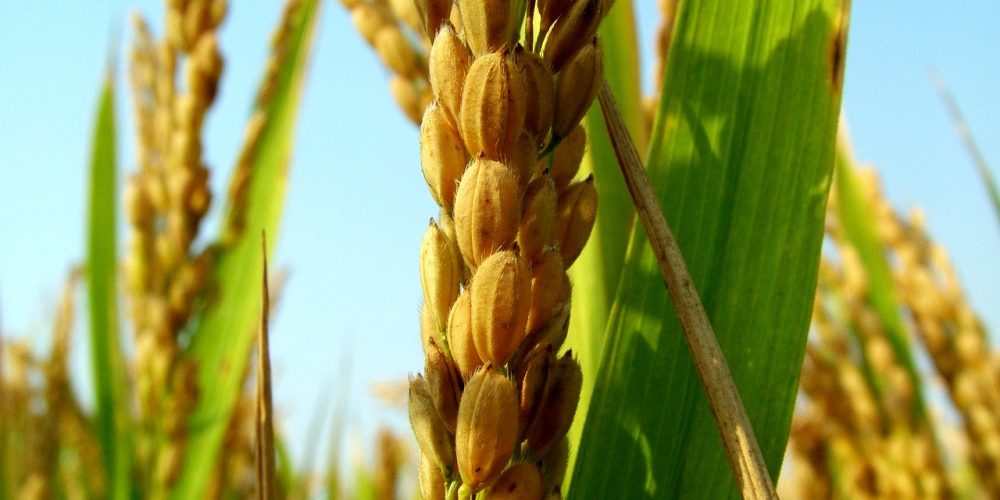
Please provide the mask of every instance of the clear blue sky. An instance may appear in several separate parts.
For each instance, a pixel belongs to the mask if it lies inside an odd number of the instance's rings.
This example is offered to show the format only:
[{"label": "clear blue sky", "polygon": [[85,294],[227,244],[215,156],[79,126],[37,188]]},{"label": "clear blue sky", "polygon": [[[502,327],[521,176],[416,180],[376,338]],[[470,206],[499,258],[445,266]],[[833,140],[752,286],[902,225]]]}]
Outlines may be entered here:
[{"label": "clear blue sky", "polygon": [[[326,1],[298,128],[289,195],[276,263],[292,270],[272,332],[277,400],[296,449],[300,449],[317,395],[342,391],[339,367],[346,348],[351,365],[349,427],[367,432],[382,421],[403,429],[405,415],[376,403],[369,390],[376,381],[399,380],[423,367],[416,328],[420,290],[416,256],[427,219],[437,214],[419,170],[416,129],[400,115],[387,91],[386,73],[357,35],[338,2]],[[895,1],[854,3],[848,52],[844,101],[859,159],[878,165],[890,197],[898,207],[923,206],[934,237],[948,248],[974,305],[992,327],[999,327],[1000,237],[984,191],[928,78],[929,67],[936,67],[950,85],[990,163],[1000,165],[1000,61],[995,53],[1000,44],[1000,2]],[[162,33],[160,1],[70,1],[0,2],[0,301],[5,331],[26,335],[47,346],[49,321],[67,268],[83,256],[86,165],[94,105],[112,37],[128,41],[127,13],[134,8],[150,17],[156,33]],[[206,151],[217,193],[223,187],[242,136],[244,122],[266,52],[266,41],[278,12],[278,2],[233,2],[220,39],[227,62],[219,100],[207,121]],[[130,110],[123,64],[118,64],[120,157],[124,170],[134,169]],[[638,5],[644,60],[651,61],[652,34],[659,17],[653,0],[643,0]],[[79,373],[87,372],[83,344],[78,342],[75,365]],[[121,42],[114,46],[119,62],[126,56]]]}]

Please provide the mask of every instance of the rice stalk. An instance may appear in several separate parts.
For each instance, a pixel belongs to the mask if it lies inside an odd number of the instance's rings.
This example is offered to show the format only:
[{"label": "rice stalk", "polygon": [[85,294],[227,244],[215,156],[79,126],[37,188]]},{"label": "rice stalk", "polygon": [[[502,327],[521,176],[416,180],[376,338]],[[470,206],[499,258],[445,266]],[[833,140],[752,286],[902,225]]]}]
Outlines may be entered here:
[{"label": "rice stalk", "polygon": [[[214,253],[241,236],[249,206],[245,186],[271,116],[272,101],[289,75],[287,60],[292,50],[291,32],[300,2],[288,2],[280,28],[272,41],[273,51],[237,167],[238,174],[231,187],[224,243],[199,248],[195,242],[212,197],[208,185],[209,170],[202,156],[202,124],[215,99],[223,64],[215,36],[227,9],[225,0],[170,0],[166,2],[166,29],[162,39],[154,39],[142,17],[137,16],[129,70],[137,126],[136,167],[126,184],[124,196],[130,234],[122,268],[126,284],[128,310],[135,335],[133,394],[114,402],[122,412],[137,412],[138,439],[112,451],[115,463],[126,454],[122,471],[109,471],[92,420],[75,396],[67,363],[73,307],[72,286],[78,278],[75,273],[67,287],[54,327],[52,353],[37,358],[24,343],[9,344],[0,339],[0,470],[0,498],[102,498],[110,496],[109,473],[134,484],[135,494],[146,497],[186,496],[173,491],[178,474],[194,468],[184,461],[189,437],[200,429],[188,416],[199,399],[194,357],[189,354],[192,328],[205,316],[200,308],[209,274],[215,271]],[[244,497],[253,490],[253,433],[254,411],[238,411],[221,421],[226,431],[227,454],[218,467],[201,469],[219,479],[209,497]],[[277,303],[276,299],[262,313],[265,317]],[[97,366],[108,359],[99,356],[93,361]],[[136,470],[128,470],[134,452]],[[283,275],[274,281],[279,289]],[[292,106],[278,106],[279,112]]]},{"label": "rice stalk", "polygon": [[[136,38],[132,51],[130,72],[136,117],[138,170],[129,178],[125,195],[126,212],[131,230],[125,264],[131,313],[136,339],[136,369],[140,427],[139,466],[150,487],[149,492],[155,498],[165,497],[178,477],[188,431],[187,419],[197,399],[195,365],[182,354],[180,334],[191,316],[195,300],[207,279],[211,258],[210,251],[194,249],[192,245],[211,200],[208,181],[209,171],[203,160],[201,131],[205,116],[214,101],[223,65],[215,33],[228,8],[224,0],[185,0],[167,2],[165,38],[155,41],[140,16],[134,18]],[[183,84],[176,82],[180,71]]]},{"label": "rice stalk", "polygon": [[[570,285],[566,272],[586,244],[596,216],[597,195],[592,178],[574,182],[587,139],[580,121],[595,99],[603,74],[603,58],[596,30],[611,4],[604,1],[560,2],[472,1],[424,0],[416,2],[418,17],[408,10],[395,11],[382,1],[345,1],[360,33],[394,73],[392,89],[404,112],[421,127],[421,166],[431,194],[441,208],[438,220],[430,222],[422,244],[420,263],[424,300],[421,316],[421,335],[426,356],[425,373],[409,380],[409,416],[421,450],[421,488],[427,499],[498,495],[500,487],[528,498],[560,493],[566,458],[565,435],[573,419],[580,391],[582,372],[570,353],[558,356],[568,326]],[[421,46],[392,42],[404,28],[421,32]],[[522,45],[522,24],[537,15],[538,25],[528,21]]]},{"label": "rice stalk", "polygon": [[[244,387],[246,368],[250,363],[257,322],[258,303],[256,294],[246,294],[240,284],[256,279],[259,248],[256,239],[245,228],[261,228],[272,234],[278,230],[287,186],[296,112],[299,103],[320,2],[316,0],[290,0],[284,4],[282,16],[271,42],[271,52],[230,187],[219,240],[212,247],[215,257],[211,272],[210,299],[200,311],[200,320],[192,328],[186,352],[199,366],[197,381],[202,392],[190,419],[190,445],[185,456],[185,468],[174,493],[175,498],[200,497],[204,495],[216,465],[224,456],[221,449]],[[281,474],[284,482],[288,474]]]},{"label": "rice stalk", "polygon": [[656,57],[653,70],[655,88],[653,94],[644,100],[645,126],[651,130],[662,92],[663,76],[666,70],[673,30],[679,4],[679,0],[658,0],[658,6],[661,14],[661,18],[655,36],[655,51]]},{"label": "rice stalk", "polygon": [[396,500],[402,468],[408,461],[405,446],[401,439],[386,427],[382,427],[377,431],[375,446],[375,459],[374,476],[376,495],[377,500]]}]

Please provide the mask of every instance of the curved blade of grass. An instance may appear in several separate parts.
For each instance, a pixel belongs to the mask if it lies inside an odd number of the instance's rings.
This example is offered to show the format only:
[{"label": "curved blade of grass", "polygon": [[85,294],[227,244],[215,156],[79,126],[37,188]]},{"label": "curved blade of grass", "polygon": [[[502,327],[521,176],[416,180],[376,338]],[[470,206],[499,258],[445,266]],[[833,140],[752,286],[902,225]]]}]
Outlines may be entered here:
[{"label": "curved blade of grass", "polygon": [[333,408],[331,424],[327,447],[327,460],[324,484],[327,499],[333,500],[341,498],[342,481],[341,476],[341,456],[343,447],[347,413],[350,396],[349,392],[351,373],[351,348],[345,348],[341,357],[340,372],[334,385],[337,389],[336,400]]},{"label": "curved blade of grass", "polygon": [[[607,321],[624,262],[626,246],[633,217],[632,205],[625,185],[618,170],[616,158],[597,101],[583,121],[588,132],[588,149],[581,166],[582,177],[592,173],[600,196],[597,217],[588,244],[569,271],[573,286],[573,308],[566,345],[575,354],[584,374],[579,408],[570,433],[570,468],[566,476],[571,478],[571,470],[598,368]],[[600,32],[606,75],[632,137],[640,138],[640,151],[645,145],[642,109],[637,41],[632,2],[618,1],[601,25]]]},{"label": "curved blade of grass", "polygon": [[[826,199],[832,173],[848,9],[837,0],[769,0],[739,3],[717,1],[681,2],[650,149],[648,168],[658,198],[671,225],[753,425],[770,474],[777,475],[787,439],[815,289]],[[726,457],[646,236],[642,228],[633,228],[624,272],[613,306],[604,351],[569,494],[575,498],[728,498],[738,494]]]},{"label": "curved blade of grass", "polygon": [[988,163],[979,148],[957,103],[943,79],[936,71],[931,70],[932,81],[938,91],[948,110],[958,134],[970,156],[984,186],[987,190],[997,221],[1000,222],[1000,190],[997,185]]},{"label": "curved blade of grass", "polygon": [[[259,247],[255,237],[244,236],[219,248],[214,275],[217,292],[193,334],[189,354],[197,362],[201,394],[191,420],[191,437],[186,451],[185,466],[174,493],[176,498],[198,498],[202,496],[219,453],[223,437],[241,388],[242,378],[254,338],[259,301],[257,295],[245,292],[255,289],[258,276]],[[289,52],[270,103],[269,117],[257,149],[251,174],[246,217],[246,236],[261,230],[272,236],[268,244],[268,255],[273,254],[286,188],[296,112],[299,106],[320,0],[305,0],[294,24]]]},{"label": "curved blade of grass", "polygon": [[324,384],[314,402],[312,414],[306,432],[306,439],[299,463],[296,467],[290,468],[291,477],[289,498],[310,498],[311,491],[316,473],[315,466],[326,415],[329,408],[330,393]]},{"label": "curved blade of grass", "polygon": [[[881,241],[870,215],[874,209],[868,202],[862,192],[855,171],[855,163],[846,132],[846,125],[841,125],[841,138],[838,145],[834,180],[836,189],[838,216],[848,243],[856,250],[867,277],[868,285],[868,298],[880,321],[898,362],[905,368],[914,389],[913,405],[911,413],[916,421],[921,421],[929,417],[923,393],[923,387],[910,344],[910,340],[901,315],[900,303],[896,294],[889,262]],[[879,379],[880,375],[870,367],[867,353],[864,353],[863,364],[873,391],[881,393],[882,383]],[[859,340],[858,344],[863,353],[865,343]]]},{"label": "curved blade of grass", "polygon": [[116,194],[116,136],[113,73],[109,70],[102,86],[93,135],[90,168],[88,229],[87,238],[87,288],[89,308],[91,355],[95,396],[96,427],[105,469],[111,488],[111,498],[124,499],[131,497],[131,455],[128,418],[128,383],[120,342],[117,311]]}]

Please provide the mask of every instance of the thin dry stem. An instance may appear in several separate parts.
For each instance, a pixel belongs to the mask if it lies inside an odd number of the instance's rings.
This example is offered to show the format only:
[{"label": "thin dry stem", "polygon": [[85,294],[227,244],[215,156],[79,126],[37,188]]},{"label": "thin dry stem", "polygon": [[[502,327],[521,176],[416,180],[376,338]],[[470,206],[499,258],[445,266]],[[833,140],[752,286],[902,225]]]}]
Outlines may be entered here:
[{"label": "thin dry stem", "polygon": [[269,499],[275,497],[275,449],[272,419],[273,414],[269,352],[269,293],[267,272],[267,257],[266,234],[262,233],[262,275],[260,327],[258,336],[256,422],[257,439],[256,437],[258,493],[258,499]]},{"label": "thin dry stem", "polygon": [[664,216],[606,81],[603,81],[598,97],[612,143],[626,183],[652,248],[684,332],[685,340],[707,397],[735,477],[744,498],[749,499],[778,498],[767,470],[750,422],[733,381],[724,356],[687,269],[679,247]]}]

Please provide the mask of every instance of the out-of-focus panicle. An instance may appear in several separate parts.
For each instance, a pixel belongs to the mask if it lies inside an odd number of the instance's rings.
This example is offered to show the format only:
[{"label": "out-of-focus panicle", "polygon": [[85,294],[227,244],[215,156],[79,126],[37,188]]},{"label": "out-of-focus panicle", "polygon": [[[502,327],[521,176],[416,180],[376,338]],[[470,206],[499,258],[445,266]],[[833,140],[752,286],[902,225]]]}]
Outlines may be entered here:
[{"label": "out-of-focus panicle", "polygon": [[401,470],[408,461],[406,447],[399,437],[386,427],[378,429],[375,446],[375,475],[376,499],[381,500],[393,500],[400,497],[397,493]]},{"label": "out-of-focus panicle", "polygon": [[107,479],[98,442],[89,418],[84,412],[71,387],[68,361],[74,323],[75,299],[83,272],[75,268],[70,271],[54,316],[51,332],[53,341],[47,356],[37,356],[25,341],[0,342],[0,364],[3,368],[3,375],[0,379],[0,433],[3,437],[0,453],[4,454],[0,475],[11,483],[0,485],[16,498],[43,499],[56,497],[75,498],[98,498],[107,496]]},{"label": "out-of-focus panicle", "polygon": [[5,463],[11,482],[9,491],[15,492],[17,498],[39,499],[51,496],[51,481],[55,456],[49,438],[53,432],[50,420],[45,418],[41,387],[36,383],[40,362],[34,357],[28,344],[23,340],[14,341],[6,340],[3,346],[4,388],[4,400],[0,408],[4,413],[4,431],[8,437],[6,458],[22,457],[14,463]]},{"label": "out-of-focus panicle", "polygon": [[895,216],[889,229],[894,238],[887,242],[898,260],[895,278],[901,299],[910,313],[915,333],[925,347],[938,374],[943,381],[952,401],[962,418],[962,426],[969,445],[967,458],[976,472],[984,494],[989,497],[1000,497],[1000,371],[982,323],[967,301],[945,250],[929,238],[926,232],[922,214],[915,212],[907,220]]},{"label": "out-of-focus panicle", "polygon": [[679,5],[679,0],[658,0],[658,4],[661,15],[660,23],[657,29],[655,37],[655,47],[656,57],[653,69],[653,77],[654,87],[653,94],[646,96],[643,100],[643,111],[644,125],[648,131],[653,128],[653,122],[663,91],[662,87],[664,73],[666,69],[670,51],[670,45],[673,34],[673,30]]},{"label": "out-of-focus panicle", "polygon": [[[878,241],[891,268],[893,290],[899,300],[909,340],[921,344],[961,420],[957,433],[944,418],[934,414],[919,420],[909,411],[917,390],[894,352],[869,295],[868,277],[839,220],[836,193],[831,195],[827,221],[828,254],[821,263],[812,332],[800,383],[801,397],[790,440],[791,476],[784,484],[791,497],[808,498],[896,497],[905,498],[997,497],[1000,457],[1000,395],[997,361],[989,347],[984,327],[965,299],[960,284],[944,250],[928,237],[919,211],[905,218],[894,211],[884,196],[873,171],[859,171],[854,174],[869,211]],[[966,464],[976,473],[974,482],[962,471]]]},{"label": "out-of-focus panicle", "polygon": [[[820,303],[830,302],[830,294],[842,294],[851,284],[846,272],[826,261],[821,272],[821,285],[813,321],[815,338],[808,347],[801,377],[801,389],[806,398],[795,420],[790,450],[799,459],[795,462],[798,490],[795,498],[824,498],[835,492],[842,497],[947,498],[950,492],[929,423],[912,420],[906,412],[912,392],[906,377],[888,377],[877,391],[870,372],[884,374],[902,370],[888,349],[879,347],[885,334],[872,327],[860,327],[855,323],[842,323],[838,314]],[[870,361],[867,366],[860,356],[867,356]],[[847,312],[853,322],[856,313]],[[867,333],[859,332],[863,328],[869,328]],[[832,470],[840,471],[830,476]]]},{"label": "out-of-focus panicle", "polygon": [[[389,87],[392,95],[406,116],[415,124],[419,124],[425,107],[433,99],[428,78],[428,61],[432,41],[443,19],[447,19],[448,13],[441,17],[443,11],[451,12],[451,0],[340,0],[342,5],[349,10],[356,30],[377,55],[391,73]],[[425,30],[425,26],[430,27],[430,34]]]},{"label": "out-of-focus panicle", "polygon": [[[255,393],[247,382],[245,389],[241,394],[235,407],[225,434],[223,447],[226,456],[222,457],[219,466],[215,469],[208,489],[207,498],[253,498],[256,493],[255,438]],[[249,369],[243,379],[249,380]]]},{"label": "out-of-focus panicle", "polygon": [[222,241],[223,245],[231,244],[244,234],[248,192],[254,163],[258,154],[262,135],[269,125],[273,117],[271,111],[276,89],[282,76],[281,72],[290,56],[292,40],[292,30],[302,10],[302,0],[286,0],[280,20],[270,39],[270,52],[252,111],[245,128],[243,141],[230,180],[227,196],[227,209],[225,213]]},{"label": "out-of-focus panicle", "polygon": [[662,94],[662,77],[666,69],[666,65],[669,55],[670,45],[673,34],[673,30],[679,4],[679,0],[659,0],[658,3],[662,16],[661,21],[656,33],[656,53],[657,57],[653,75],[657,95]]},{"label": "out-of-focus panicle", "polygon": [[70,496],[81,498],[107,496],[107,478],[102,466],[100,446],[92,432],[89,418],[84,412],[71,387],[68,360],[75,309],[75,294],[82,276],[82,270],[73,268],[66,283],[53,328],[53,343],[49,356],[40,366],[44,379],[44,397],[48,420],[52,420],[55,431],[54,439],[61,443],[58,461],[60,489]]},{"label": "out-of-focus panicle", "polygon": [[196,402],[195,366],[182,355],[178,337],[188,320],[207,277],[211,252],[192,247],[211,200],[208,181],[209,171],[203,160],[201,132],[206,113],[214,101],[223,64],[215,33],[227,10],[226,0],[179,0],[166,2],[166,32],[162,40],[154,40],[142,18],[134,17],[136,36],[132,51],[130,72],[137,125],[137,170],[128,178],[125,194],[125,209],[131,232],[124,262],[130,311],[136,337],[136,382],[139,412],[138,463],[144,477],[150,477],[152,497],[165,497],[181,468],[180,462],[187,435],[187,417]]}]

